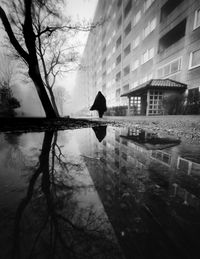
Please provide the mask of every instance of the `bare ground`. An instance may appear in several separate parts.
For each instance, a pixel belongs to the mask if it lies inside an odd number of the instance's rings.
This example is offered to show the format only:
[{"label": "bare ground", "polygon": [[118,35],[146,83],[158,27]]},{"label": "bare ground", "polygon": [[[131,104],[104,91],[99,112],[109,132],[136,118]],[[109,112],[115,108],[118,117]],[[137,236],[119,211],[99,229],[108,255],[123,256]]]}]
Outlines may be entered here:
[{"label": "bare ground", "polygon": [[163,135],[168,136],[179,138],[183,141],[191,143],[200,143],[200,115],[170,115],[166,116],[137,116],[131,117],[127,116],[123,117],[103,117],[103,122],[110,123],[116,126],[136,127],[153,132],[155,132]]}]

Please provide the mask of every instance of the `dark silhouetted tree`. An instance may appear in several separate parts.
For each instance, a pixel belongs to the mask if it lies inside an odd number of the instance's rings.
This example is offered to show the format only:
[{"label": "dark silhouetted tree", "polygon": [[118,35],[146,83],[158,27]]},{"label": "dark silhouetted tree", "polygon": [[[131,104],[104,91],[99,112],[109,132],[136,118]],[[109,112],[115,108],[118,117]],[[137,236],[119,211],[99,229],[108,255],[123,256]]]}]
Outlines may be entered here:
[{"label": "dark silhouetted tree", "polygon": [[[51,0],[13,0],[9,1],[2,1],[0,5],[0,17],[10,42],[14,49],[17,57],[24,61],[28,68],[28,76],[32,79],[45,112],[46,116],[50,118],[55,118],[59,116],[53,92],[56,76],[61,73],[69,71],[74,68],[68,65],[75,63],[77,58],[77,53],[74,48],[68,44],[66,49],[66,40],[68,43],[68,38],[64,36],[72,37],[71,32],[75,33],[79,31],[88,31],[95,28],[103,23],[103,20],[99,21],[94,24],[82,24],[80,23],[72,24],[70,20],[62,15],[64,0],[59,0],[55,1]],[[46,93],[48,89],[49,95]]]}]

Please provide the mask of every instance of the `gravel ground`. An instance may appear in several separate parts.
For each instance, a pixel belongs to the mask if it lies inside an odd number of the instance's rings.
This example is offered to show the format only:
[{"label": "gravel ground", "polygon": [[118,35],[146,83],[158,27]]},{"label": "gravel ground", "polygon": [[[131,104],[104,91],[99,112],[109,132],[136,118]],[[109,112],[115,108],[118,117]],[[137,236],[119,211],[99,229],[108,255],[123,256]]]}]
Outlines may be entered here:
[{"label": "gravel ground", "polygon": [[[117,126],[136,127],[146,130],[158,133],[159,134],[170,137],[175,137],[187,142],[188,143],[193,143],[195,144],[200,143],[200,115],[175,115],[169,116],[137,116],[131,117],[127,116],[123,117],[104,117],[101,121]],[[96,121],[100,119],[98,119],[91,119]]]}]

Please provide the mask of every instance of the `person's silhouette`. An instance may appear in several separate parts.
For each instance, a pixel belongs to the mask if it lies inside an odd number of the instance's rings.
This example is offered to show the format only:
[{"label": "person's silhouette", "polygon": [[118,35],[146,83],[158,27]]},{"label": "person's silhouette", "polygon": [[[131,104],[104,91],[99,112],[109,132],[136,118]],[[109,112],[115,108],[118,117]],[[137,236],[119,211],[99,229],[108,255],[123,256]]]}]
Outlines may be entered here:
[{"label": "person's silhouette", "polygon": [[99,91],[96,97],[95,98],[94,102],[90,109],[91,110],[97,110],[99,115],[99,118],[102,118],[105,111],[107,111],[106,102],[106,100],[103,94]]},{"label": "person's silhouette", "polygon": [[96,126],[91,128],[93,129],[93,130],[96,136],[96,137],[100,143],[105,137],[106,135],[106,132],[107,126]]}]

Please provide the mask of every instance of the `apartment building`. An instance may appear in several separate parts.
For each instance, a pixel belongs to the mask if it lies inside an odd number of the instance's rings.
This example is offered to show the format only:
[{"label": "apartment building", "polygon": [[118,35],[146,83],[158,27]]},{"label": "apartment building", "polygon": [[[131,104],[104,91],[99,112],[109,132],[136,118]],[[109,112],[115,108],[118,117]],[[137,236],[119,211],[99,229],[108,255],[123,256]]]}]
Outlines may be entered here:
[{"label": "apartment building", "polygon": [[200,83],[200,0],[108,0],[99,0],[94,18],[94,22],[105,20],[103,24],[90,32],[82,59],[82,64],[84,68],[78,75],[77,84],[81,84],[87,106],[91,105],[98,91],[102,91],[106,98],[108,107],[124,106],[128,105],[127,114],[130,115],[135,114],[152,115],[163,114],[162,100],[164,96],[169,95],[174,92],[181,94],[188,91],[192,94],[194,98],[199,95]]}]

